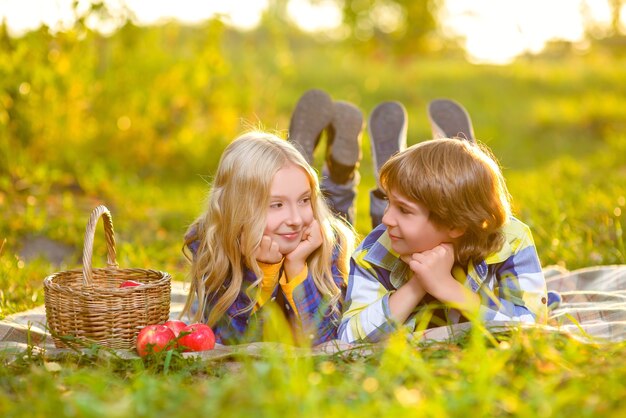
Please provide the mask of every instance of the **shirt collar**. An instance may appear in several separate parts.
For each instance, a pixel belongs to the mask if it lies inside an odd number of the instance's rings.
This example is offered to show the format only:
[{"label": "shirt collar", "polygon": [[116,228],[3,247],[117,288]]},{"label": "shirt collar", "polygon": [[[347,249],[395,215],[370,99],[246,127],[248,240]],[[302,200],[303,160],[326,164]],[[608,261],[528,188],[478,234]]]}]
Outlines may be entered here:
[{"label": "shirt collar", "polygon": [[487,264],[495,264],[503,262],[509,258],[513,255],[513,249],[507,239],[500,250],[494,253],[489,255],[484,259]]},{"label": "shirt collar", "polygon": [[484,260],[477,263],[470,262],[466,273],[460,268],[453,269],[453,276],[460,282],[464,284],[475,292],[480,288],[488,277],[489,271],[489,266],[503,262],[513,255],[513,250],[509,242],[505,241],[501,249],[494,253],[487,256]]},{"label": "shirt collar", "polygon": [[377,240],[372,245],[364,257],[364,260],[372,264],[390,271],[390,275],[389,279],[391,283],[396,289],[403,285],[408,278],[408,265],[401,260],[399,254],[394,251],[391,247],[391,240],[386,229]]},{"label": "shirt collar", "polygon": [[392,271],[398,262],[403,262],[399,259],[399,255],[392,249],[390,238],[386,229],[377,240],[372,245],[364,257],[364,260],[370,263],[388,270]]}]

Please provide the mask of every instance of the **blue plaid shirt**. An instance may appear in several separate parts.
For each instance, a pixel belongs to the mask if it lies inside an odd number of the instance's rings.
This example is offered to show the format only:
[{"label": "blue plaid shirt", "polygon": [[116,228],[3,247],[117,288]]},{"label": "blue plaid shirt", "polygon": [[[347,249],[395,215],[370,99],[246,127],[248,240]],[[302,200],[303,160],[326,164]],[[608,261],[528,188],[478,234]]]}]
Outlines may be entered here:
[{"label": "blue plaid shirt", "polygon": [[[470,263],[465,270],[459,266],[454,267],[452,273],[455,279],[479,295],[481,302],[481,316],[486,320],[516,321],[545,323],[547,315],[547,298],[546,283],[530,230],[524,223],[512,217],[503,228],[506,238],[504,245],[500,250],[476,264]],[[391,315],[388,297],[411,278],[411,270],[391,248],[391,242],[385,226],[380,224],[363,241],[351,258],[349,280],[342,321],[339,330],[339,338],[345,342],[370,341],[380,341],[398,327]],[[404,324],[412,332],[420,323],[421,316],[429,309],[428,304],[437,300],[427,295]],[[464,319],[457,310],[444,307],[447,323],[456,323]]]},{"label": "blue plaid shirt", "polygon": [[[269,311],[269,306],[275,306],[282,311],[286,319],[290,324],[296,340],[301,342],[302,337],[313,345],[319,344],[337,338],[337,330],[341,317],[341,302],[345,296],[346,282],[336,264],[337,251],[333,256],[331,269],[334,281],[341,291],[341,295],[334,313],[330,306],[327,298],[322,295],[316,286],[310,272],[304,280],[293,291],[292,295],[297,313],[292,309],[280,285],[276,286],[270,300],[257,310],[245,310],[253,302],[246,291],[257,279],[252,270],[245,268],[242,284],[239,292],[235,300],[222,317],[212,328],[215,334],[217,342],[221,344],[238,344],[265,340],[262,332],[265,314]],[[212,308],[213,304],[222,294],[208,294],[205,308],[204,319],[208,318],[208,314]],[[195,240],[188,247],[195,256],[199,243]]]}]

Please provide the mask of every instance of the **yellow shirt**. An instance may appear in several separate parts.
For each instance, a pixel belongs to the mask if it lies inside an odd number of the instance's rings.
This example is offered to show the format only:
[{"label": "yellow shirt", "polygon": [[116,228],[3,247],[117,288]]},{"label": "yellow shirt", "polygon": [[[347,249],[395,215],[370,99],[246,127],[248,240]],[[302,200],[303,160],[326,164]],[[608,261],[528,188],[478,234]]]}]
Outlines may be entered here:
[{"label": "yellow shirt", "polygon": [[262,307],[272,296],[277,285],[280,284],[282,290],[290,306],[298,317],[299,315],[293,299],[293,293],[296,287],[302,283],[306,278],[308,274],[308,267],[305,265],[304,269],[295,277],[288,281],[282,269],[283,261],[275,264],[258,263],[263,273],[263,277],[259,287],[257,302],[253,310],[256,311]]}]

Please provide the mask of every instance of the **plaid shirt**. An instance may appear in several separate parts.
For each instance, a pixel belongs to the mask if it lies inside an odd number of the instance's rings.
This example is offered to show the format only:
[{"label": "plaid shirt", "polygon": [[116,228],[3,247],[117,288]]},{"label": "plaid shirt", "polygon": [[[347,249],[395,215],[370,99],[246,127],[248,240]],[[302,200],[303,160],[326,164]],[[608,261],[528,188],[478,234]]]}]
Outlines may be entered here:
[{"label": "plaid shirt", "polygon": [[[270,310],[271,305],[281,310],[291,327],[297,342],[303,338],[315,345],[337,338],[337,328],[340,321],[341,303],[345,295],[346,285],[345,279],[337,268],[336,262],[337,252],[333,254],[331,270],[335,284],[340,288],[341,295],[334,314],[328,300],[318,290],[309,270],[306,278],[293,291],[292,296],[297,312],[292,309],[280,285],[277,285],[269,301],[256,311],[246,310],[252,302],[246,290],[258,279],[252,270],[246,268],[240,290],[235,300],[218,322],[212,327],[216,337],[216,341],[221,344],[239,344],[249,342],[265,340],[262,331],[266,315]],[[220,294],[206,294],[207,302],[205,306],[204,318],[205,322],[215,301],[222,295]],[[188,247],[195,256],[199,243],[194,241]],[[228,279],[222,289],[228,286]],[[282,268],[278,275],[282,274]]]},{"label": "plaid shirt", "polygon": [[[485,321],[516,321],[545,323],[547,315],[547,301],[546,284],[530,230],[527,226],[513,217],[504,227],[506,239],[502,248],[479,263],[470,263],[466,270],[456,265],[451,272],[454,278],[479,295],[481,302],[480,314]],[[389,299],[391,294],[409,280],[411,273],[409,268],[391,248],[391,242],[385,226],[380,224],[363,241],[351,257],[350,274],[342,321],[339,330],[339,338],[345,342],[368,341],[379,341],[396,329],[397,325],[390,314]],[[405,324],[409,331],[414,331],[424,313],[431,308],[429,302],[437,301],[427,294],[423,301],[419,303]],[[447,323],[458,323],[464,319],[458,310],[443,307]]]}]

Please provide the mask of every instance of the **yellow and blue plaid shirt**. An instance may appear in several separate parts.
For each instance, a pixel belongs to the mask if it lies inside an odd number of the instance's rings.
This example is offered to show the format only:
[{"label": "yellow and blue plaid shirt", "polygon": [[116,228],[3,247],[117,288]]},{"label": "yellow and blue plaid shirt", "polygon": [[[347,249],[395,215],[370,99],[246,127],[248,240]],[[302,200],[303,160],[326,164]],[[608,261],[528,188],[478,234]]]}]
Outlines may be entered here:
[{"label": "yellow and blue plaid shirt", "polygon": [[[451,272],[454,278],[479,295],[481,302],[480,315],[485,320],[534,322],[545,323],[547,315],[547,292],[545,279],[529,227],[512,216],[502,229],[506,237],[503,247],[479,263],[470,263],[466,269],[456,265]],[[347,342],[369,341],[374,342],[381,340],[398,328],[398,324],[392,318],[389,305],[389,296],[410,279],[411,273],[409,268],[391,248],[391,242],[385,226],[381,224],[369,234],[355,251],[351,258],[350,273],[342,320],[338,332],[340,339]],[[426,297],[417,306],[405,324],[409,331],[414,331],[433,298]],[[459,322],[463,317],[457,310],[446,308],[446,318],[449,323]]]},{"label": "yellow and blue plaid shirt", "polygon": [[[283,263],[269,264],[260,263],[263,275],[258,286],[254,285],[258,279],[251,269],[245,268],[242,282],[235,300],[213,327],[217,343],[223,344],[238,344],[263,340],[262,329],[271,304],[282,311],[292,328],[293,334],[309,341],[313,346],[327,341],[337,339],[337,328],[339,324],[343,298],[346,287],[346,277],[339,269],[337,262],[339,251],[338,247],[333,253],[331,268],[332,278],[342,295],[333,308],[328,298],[318,289],[312,274],[307,265],[298,276],[287,282],[282,270]],[[215,302],[222,294],[230,282],[228,277],[225,283],[217,293],[206,295],[206,302],[203,320],[206,321]],[[194,258],[201,242],[197,239],[186,245]],[[186,238],[196,235],[196,231],[192,230],[187,233]],[[257,299],[253,309],[248,309],[254,299]]]}]

